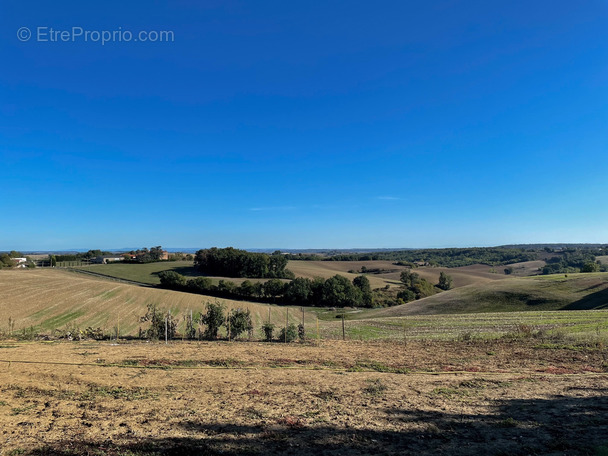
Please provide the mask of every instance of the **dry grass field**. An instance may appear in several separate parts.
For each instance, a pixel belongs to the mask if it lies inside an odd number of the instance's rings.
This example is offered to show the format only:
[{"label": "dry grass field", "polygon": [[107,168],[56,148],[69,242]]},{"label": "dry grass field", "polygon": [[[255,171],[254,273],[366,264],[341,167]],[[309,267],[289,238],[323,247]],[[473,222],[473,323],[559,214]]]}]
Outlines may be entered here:
[{"label": "dry grass field", "polygon": [[608,353],[602,346],[582,347],[578,350],[536,347],[531,343],[514,341],[454,342],[367,343],[332,341],[319,345],[209,342],[165,344],[89,342],[17,343],[4,340],[0,348],[0,455],[129,455],[242,454],[335,455],[341,454],[502,455],[603,455],[608,451]]},{"label": "dry grass field", "polygon": [[[372,288],[380,288],[386,286],[400,287],[400,275],[402,271],[409,268],[402,266],[395,265],[390,261],[290,261],[287,268],[291,270],[298,276],[310,278],[317,277],[329,278],[334,275],[339,274],[346,276],[351,280],[359,274],[347,273],[351,270],[358,271],[363,267],[370,269],[379,269],[389,271],[381,274],[367,274]],[[456,268],[424,267],[415,268],[414,272],[433,283],[438,283],[440,273],[445,272],[453,278],[453,286],[458,287],[475,284],[481,284],[509,277],[504,274],[504,267],[492,267],[485,265],[475,265]],[[514,264],[518,275],[530,275],[536,271],[540,265],[544,265],[543,261]]]},{"label": "dry grass field", "polygon": [[[13,270],[0,272],[0,331],[7,329],[9,318],[15,321],[15,331],[34,326],[41,332],[50,332],[55,329],[64,329],[71,326],[83,329],[87,327],[101,328],[107,333],[113,332],[114,327],[119,326],[121,336],[137,335],[140,324],[139,320],[146,312],[147,304],[156,304],[160,309],[171,310],[179,319],[187,310],[204,311],[206,302],[220,301],[228,308],[245,308],[250,310],[256,327],[268,318],[268,312],[270,307],[272,320],[278,323],[286,321],[286,307],[271,306],[243,301],[235,301],[167,290],[143,287],[106,280],[86,277],[80,274],[60,270],[44,269]],[[298,307],[290,312],[290,321],[297,324],[301,321],[301,314]],[[313,316],[306,313],[306,321],[312,325]]]}]

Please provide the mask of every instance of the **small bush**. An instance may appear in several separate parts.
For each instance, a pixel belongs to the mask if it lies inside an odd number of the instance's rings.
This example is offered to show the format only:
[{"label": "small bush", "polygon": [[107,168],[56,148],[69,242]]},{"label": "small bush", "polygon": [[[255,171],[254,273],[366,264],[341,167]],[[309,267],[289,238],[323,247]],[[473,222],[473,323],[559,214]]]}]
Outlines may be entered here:
[{"label": "small bush", "polygon": [[306,337],[304,325],[303,324],[299,324],[298,327],[298,336],[300,340],[301,341],[305,341]]},{"label": "small bush", "polygon": [[298,336],[298,333],[295,325],[294,324],[290,324],[286,328],[282,328],[278,339],[279,341],[289,343],[295,341]]},{"label": "small bush", "polygon": [[201,316],[201,321],[206,327],[204,334],[204,337],[209,340],[217,339],[219,328],[225,323],[224,307],[221,303],[217,302],[213,303],[207,303],[207,313]]},{"label": "small bush", "polygon": [[262,325],[262,332],[266,342],[271,342],[273,338],[273,334],[275,327],[275,325],[271,323],[267,322]]}]

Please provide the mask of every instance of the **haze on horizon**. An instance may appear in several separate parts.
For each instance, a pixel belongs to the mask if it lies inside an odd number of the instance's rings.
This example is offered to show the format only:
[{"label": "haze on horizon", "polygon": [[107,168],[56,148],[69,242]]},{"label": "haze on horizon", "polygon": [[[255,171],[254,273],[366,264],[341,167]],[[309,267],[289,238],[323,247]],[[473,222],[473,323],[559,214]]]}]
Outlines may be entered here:
[{"label": "haze on horizon", "polygon": [[[608,243],[608,216],[605,209],[608,134],[608,4],[602,1],[574,2],[541,0],[537,2],[354,2],[158,2],[142,7],[115,1],[93,4],[75,1],[6,3],[0,18],[2,70],[0,77],[0,161],[2,168],[0,250],[52,250],[130,246],[274,248],[371,248],[487,246],[534,243]],[[75,27],[90,31],[169,31],[174,39],[166,42],[111,42],[38,40],[37,29],[67,31]],[[20,34],[25,26],[33,35],[27,40]]]}]

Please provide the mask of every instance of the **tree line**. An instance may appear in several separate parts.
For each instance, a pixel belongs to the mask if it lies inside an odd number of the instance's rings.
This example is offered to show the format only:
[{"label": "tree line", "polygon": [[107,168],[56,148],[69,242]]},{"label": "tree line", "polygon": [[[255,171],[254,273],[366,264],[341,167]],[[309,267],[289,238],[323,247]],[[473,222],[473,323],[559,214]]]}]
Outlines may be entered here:
[{"label": "tree line", "polygon": [[287,255],[289,260],[320,261],[366,261],[383,260],[396,262],[403,265],[413,265],[420,263],[441,267],[458,267],[481,263],[494,266],[512,263],[536,260],[538,256],[537,252],[524,249],[496,247],[481,248],[456,248],[434,249],[418,249],[364,253],[337,254],[330,256],[322,256],[314,254],[297,254]]},{"label": "tree line", "polygon": [[595,259],[597,254],[605,253],[605,250],[591,249],[567,249],[558,256],[554,256],[546,260],[546,266],[542,268],[542,274],[571,273],[584,272],[582,273],[595,272],[608,272],[608,267]]},{"label": "tree line", "polygon": [[303,278],[297,278],[287,282],[274,278],[264,282],[253,282],[245,279],[240,285],[228,280],[219,280],[217,285],[208,277],[189,278],[173,271],[161,271],[159,277],[163,288],[225,298],[306,306],[341,307],[374,307],[372,291],[368,277],[358,276],[351,281],[344,276],[336,275],[328,279],[318,278],[313,279]]},{"label": "tree line", "polygon": [[257,278],[294,278],[294,274],[286,268],[288,260],[286,256],[277,251],[270,255],[263,253],[255,253],[230,247],[226,248],[215,248],[197,250],[194,259],[195,267],[203,274],[218,276],[240,278],[244,277]]},{"label": "tree line", "polygon": [[232,299],[303,306],[338,307],[364,307],[368,308],[398,305],[451,289],[452,285],[452,278],[444,272],[440,272],[439,283],[433,284],[410,270],[404,270],[401,275],[402,288],[396,295],[388,290],[389,286],[382,289],[372,289],[368,278],[362,275],[356,277],[351,281],[342,275],[336,275],[327,279],[319,278],[309,279],[300,277],[287,282],[275,278],[264,282],[244,281],[239,285],[231,281],[222,279],[216,284],[208,277],[189,278],[174,271],[163,271],[159,273],[160,285],[163,288]]}]

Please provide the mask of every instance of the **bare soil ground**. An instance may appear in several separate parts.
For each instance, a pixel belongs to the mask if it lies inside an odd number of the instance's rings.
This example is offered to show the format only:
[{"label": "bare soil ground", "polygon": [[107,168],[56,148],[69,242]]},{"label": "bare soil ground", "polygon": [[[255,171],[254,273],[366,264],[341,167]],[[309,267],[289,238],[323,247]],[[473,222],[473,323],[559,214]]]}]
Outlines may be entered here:
[{"label": "bare soil ground", "polygon": [[441,454],[458,455],[483,454],[604,454],[608,447],[608,352],[602,345],[572,349],[535,347],[529,341],[415,342],[408,343],[333,341],[319,345],[209,342],[161,344],[140,343],[114,344],[97,342],[21,343],[3,341],[0,345],[0,455],[58,455],[91,454],[102,455],[221,454]]}]

